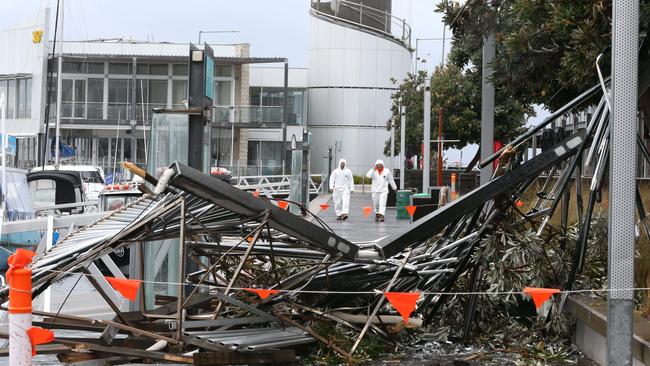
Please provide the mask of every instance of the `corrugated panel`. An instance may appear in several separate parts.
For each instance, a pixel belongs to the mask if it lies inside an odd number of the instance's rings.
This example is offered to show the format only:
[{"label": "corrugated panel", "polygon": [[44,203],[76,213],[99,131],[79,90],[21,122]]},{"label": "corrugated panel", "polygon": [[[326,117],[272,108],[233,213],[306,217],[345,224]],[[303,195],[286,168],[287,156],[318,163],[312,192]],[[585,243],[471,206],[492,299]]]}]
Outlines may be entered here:
[{"label": "corrugated panel", "polygon": [[[64,42],[63,47],[64,53],[69,54],[95,56],[120,56],[161,57],[188,57],[189,53],[189,43],[185,44],[173,43],[148,43],[126,42]],[[224,57],[237,57],[237,45],[211,45],[215,52],[215,56]]]}]

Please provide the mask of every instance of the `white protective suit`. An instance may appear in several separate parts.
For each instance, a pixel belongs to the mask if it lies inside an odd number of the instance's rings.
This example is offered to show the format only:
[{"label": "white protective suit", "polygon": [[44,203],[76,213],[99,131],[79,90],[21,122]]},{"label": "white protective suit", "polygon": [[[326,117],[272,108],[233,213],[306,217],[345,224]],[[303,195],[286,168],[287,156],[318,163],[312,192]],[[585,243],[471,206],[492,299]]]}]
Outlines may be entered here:
[{"label": "white protective suit", "polygon": [[348,215],[349,211],[350,193],[354,191],[354,185],[353,176],[351,170],[347,168],[341,169],[340,167],[341,163],[346,163],[346,159],[340,159],[338,167],[332,172],[329,181],[329,187],[333,192],[333,196],[335,212],[337,216]]},{"label": "white protective suit", "polygon": [[[369,170],[366,176],[372,179],[371,191],[374,210],[375,214],[385,215],[387,198],[389,190],[388,188],[389,184],[395,191],[397,188],[390,170],[384,168],[380,173],[374,168]],[[383,160],[376,160],[375,166],[379,164],[383,165]]]}]

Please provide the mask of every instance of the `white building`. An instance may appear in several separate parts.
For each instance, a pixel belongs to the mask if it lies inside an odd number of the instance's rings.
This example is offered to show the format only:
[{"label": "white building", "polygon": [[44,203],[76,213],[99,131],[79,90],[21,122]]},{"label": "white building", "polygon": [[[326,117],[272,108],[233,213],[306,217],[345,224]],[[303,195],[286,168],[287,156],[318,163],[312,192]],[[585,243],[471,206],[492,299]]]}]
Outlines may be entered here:
[{"label": "white building", "polygon": [[[368,0],[362,5],[354,1],[339,0],[332,2],[313,1],[311,9],[310,68],[290,68],[288,74],[287,113],[284,113],[284,59],[250,58],[250,46],[246,44],[211,45],[217,58],[214,74],[214,123],[212,127],[212,165],[224,166],[241,175],[282,174],[282,146],[289,148],[292,137],[301,142],[303,126],[307,125],[311,133],[311,172],[316,173],[326,172],[328,147],[332,146],[334,158],[345,157],[356,174],[361,174],[378,158],[382,158],[384,145],[390,134],[385,128],[390,115],[391,95],[397,87],[390,80],[402,80],[410,69],[409,30],[405,22],[390,14],[391,0]],[[109,172],[116,162],[127,160],[144,163],[146,139],[154,108],[181,109],[187,97],[189,44],[141,42],[117,38],[117,40],[63,41],[61,142],[75,149],[74,156],[66,157],[69,163],[101,165]],[[18,152],[12,164],[25,169],[41,164],[44,152],[54,146],[52,139],[56,117],[57,53],[53,55],[52,13],[47,9],[17,26],[0,32],[0,92],[7,95],[8,133],[18,138]],[[283,121],[287,118],[286,140],[283,144]],[[131,137],[136,139],[136,151],[131,151]],[[45,138],[46,125],[50,128],[47,142]],[[42,31],[40,39],[34,37]]]},{"label": "white building", "polygon": [[330,1],[312,0],[310,12],[311,16],[310,41],[310,60],[308,82],[309,97],[308,124],[312,134],[312,171],[322,170],[322,154],[327,155],[328,146],[332,146],[336,157],[344,157],[355,174],[361,175],[373,166],[375,159],[384,158],[385,141],[391,137],[386,127],[391,115],[391,96],[398,87],[391,80],[402,81],[411,70],[410,29],[404,20],[391,15],[392,0],[334,0]]}]

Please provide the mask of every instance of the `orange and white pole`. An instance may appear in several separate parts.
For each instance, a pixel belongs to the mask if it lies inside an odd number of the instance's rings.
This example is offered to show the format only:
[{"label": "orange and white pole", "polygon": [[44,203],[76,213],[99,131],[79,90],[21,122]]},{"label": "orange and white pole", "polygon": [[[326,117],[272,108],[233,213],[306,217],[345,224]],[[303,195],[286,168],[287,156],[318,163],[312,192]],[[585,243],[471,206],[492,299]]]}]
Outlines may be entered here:
[{"label": "orange and white pole", "polygon": [[452,173],[451,176],[451,199],[454,200],[457,198],[458,194],[456,190],[456,173]]},{"label": "orange and white pole", "polygon": [[[9,288],[9,366],[32,366],[32,346],[27,331],[32,325],[32,270],[23,267],[28,263],[18,260],[22,253],[10,256],[9,261],[10,268],[7,274]],[[31,261],[30,255],[28,260]]]}]

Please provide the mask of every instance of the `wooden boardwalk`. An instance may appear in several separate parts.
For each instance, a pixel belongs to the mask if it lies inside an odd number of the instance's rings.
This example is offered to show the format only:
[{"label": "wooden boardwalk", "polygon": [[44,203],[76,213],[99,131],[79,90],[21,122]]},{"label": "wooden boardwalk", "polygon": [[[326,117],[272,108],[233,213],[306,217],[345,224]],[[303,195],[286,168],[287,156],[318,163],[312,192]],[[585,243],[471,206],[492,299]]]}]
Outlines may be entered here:
[{"label": "wooden boardwalk", "polygon": [[409,220],[396,220],[396,207],[388,207],[385,216],[385,222],[374,222],[374,212],[367,217],[364,216],[363,207],[372,207],[372,201],[370,193],[362,193],[358,191],[352,194],[350,200],[350,209],[348,221],[338,221],[335,214],[333,201],[331,196],[327,202],[331,206],[325,211],[320,211],[317,216],[324,221],[336,234],[353,242],[359,242],[374,241],[391,234],[399,229],[409,225]]}]

